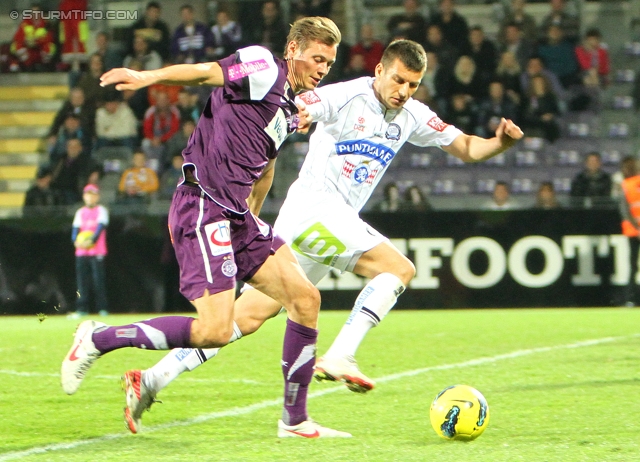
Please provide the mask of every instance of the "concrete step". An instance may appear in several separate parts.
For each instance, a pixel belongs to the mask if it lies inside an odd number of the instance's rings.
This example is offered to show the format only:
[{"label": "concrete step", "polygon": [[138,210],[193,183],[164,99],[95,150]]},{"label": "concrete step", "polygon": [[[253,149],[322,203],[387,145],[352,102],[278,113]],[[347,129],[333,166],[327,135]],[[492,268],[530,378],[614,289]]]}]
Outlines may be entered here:
[{"label": "concrete step", "polygon": [[7,192],[26,193],[30,187],[33,182],[33,179],[24,179],[4,180],[0,179],[0,192]]},{"label": "concrete step", "polygon": [[41,125],[50,126],[57,112],[52,111],[48,111],[46,112],[24,112],[0,113],[0,126],[16,126],[14,125],[32,126]]},{"label": "concrete step", "polygon": [[29,180],[35,178],[36,172],[38,168],[37,165],[11,165],[7,166],[0,166],[0,180]]},{"label": "concrete step", "polygon": [[0,166],[19,165],[38,165],[47,161],[47,155],[35,152],[31,153],[8,153],[0,154]]},{"label": "concrete step", "polygon": [[45,125],[41,126],[10,126],[0,127],[0,139],[23,138],[32,138],[36,137],[41,138],[46,137],[48,133],[50,127]]},{"label": "concrete step", "polygon": [[63,103],[61,100],[55,99],[35,99],[31,100],[0,100],[0,112],[30,111],[58,111]]},{"label": "concrete step", "polygon": [[14,100],[18,98],[25,100],[46,99],[52,99],[57,100],[64,99],[67,97],[69,90],[67,86],[63,85],[45,85],[41,86],[0,86],[0,100]]},{"label": "concrete step", "polygon": [[68,87],[68,73],[54,73],[8,73],[0,75],[0,86],[4,87],[11,86],[64,86]]},{"label": "concrete step", "polygon": [[0,208],[8,207],[15,208],[22,207],[24,203],[25,193],[17,192],[0,192]]},{"label": "concrete step", "polygon": [[26,139],[0,139],[0,155],[4,154],[25,153],[30,153],[39,151],[41,146],[42,140],[37,138],[30,138]]}]

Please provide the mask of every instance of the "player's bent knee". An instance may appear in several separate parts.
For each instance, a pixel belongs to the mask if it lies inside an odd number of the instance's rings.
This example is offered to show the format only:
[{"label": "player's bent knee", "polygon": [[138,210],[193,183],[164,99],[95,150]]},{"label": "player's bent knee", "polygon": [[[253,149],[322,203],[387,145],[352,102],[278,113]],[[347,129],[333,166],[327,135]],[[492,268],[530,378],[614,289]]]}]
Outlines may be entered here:
[{"label": "player's bent knee", "polygon": [[233,332],[232,326],[227,327],[215,326],[198,326],[200,327],[192,331],[191,346],[203,348],[217,348],[222,347],[228,344]]},{"label": "player's bent knee", "polygon": [[416,273],[416,269],[414,264],[410,260],[405,258],[401,267],[396,276],[402,281],[405,286],[407,286],[411,280],[415,277]]},{"label": "player's bent knee", "polygon": [[309,284],[309,286],[293,300],[293,303],[291,308],[304,318],[312,318],[317,317],[320,307],[320,303],[321,299],[319,290],[314,286]]}]

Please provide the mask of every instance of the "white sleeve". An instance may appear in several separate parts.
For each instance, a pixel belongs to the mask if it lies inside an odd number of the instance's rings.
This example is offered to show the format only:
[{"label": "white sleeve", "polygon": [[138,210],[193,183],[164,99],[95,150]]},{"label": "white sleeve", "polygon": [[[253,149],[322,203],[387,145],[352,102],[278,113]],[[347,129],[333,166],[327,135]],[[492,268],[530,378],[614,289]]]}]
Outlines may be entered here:
[{"label": "white sleeve", "polygon": [[446,123],[440,119],[436,113],[432,111],[429,107],[415,100],[411,100],[405,107],[409,110],[416,120],[416,124],[415,128],[407,141],[412,144],[423,147],[430,146],[448,146],[463,132],[454,126]]},{"label": "white sleeve", "polygon": [[305,92],[295,98],[304,102],[308,110],[314,121],[319,122],[319,121],[326,122],[337,116],[339,110],[351,99],[361,93],[364,87],[359,87],[358,80],[362,80],[362,86],[366,85],[364,78],[355,80],[327,85],[314,90]]},{"label": "white sleeve", "polygon": [[106,226],[109,224],[109,217],[108,210],[103,206],[99,206],[98,220],[97,218],[98,223],[103,225]]},{"label": "white sleeve", "polygon": [[81,219],[81,209],[79,209],[75,212],[74,219],[72,225],[72,227],[76,228],[80,228],[82,224]]}]

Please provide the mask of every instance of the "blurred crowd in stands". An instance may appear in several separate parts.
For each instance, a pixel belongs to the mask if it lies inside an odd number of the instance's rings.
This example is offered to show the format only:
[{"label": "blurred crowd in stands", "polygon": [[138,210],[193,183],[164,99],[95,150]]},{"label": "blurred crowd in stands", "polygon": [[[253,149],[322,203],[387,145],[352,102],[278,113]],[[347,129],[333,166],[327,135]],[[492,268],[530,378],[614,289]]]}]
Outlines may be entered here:
[{"label": "blurred crowd in stands", "polygon": [[[52,196],[46,200],[66,204],[80,201],[82,186],[107,174],[120,174],[118,201],[145,201],[151,195],[169,198],[179,175],[179,156],[195,126],[208,96],[209,89],[155,86],[136,91],[120,92],[99,86],[100,75],[111,68],[122,66],[138,70],[153,70],[169,64],[207,62],[226,56],[243,46],[259,43],[281,56],[289,29],[277,1],[262,1],[259,12],[241,10],[240,16],[250,16],[251,27],[243,27],[243,19],[234,17],[231,10],[218,9],[212,25],[199,21],[189,3],[180,7],[181,22],[172,32],[163,18],[159,2],[148,2],[139,20],[127,29],[124,40],[114,44],[107,32],[95,33],[93,47],[87,43],[90,36],[86,21],[66,20],[51,24],[39,19],[22,20],[10,45],[0,49],[2,72],[61,71],[69,72],[70,96],[57,114],[47,136],[48,162],[40,169],[35,189],[47,183]],[[384,32],[368,24],[361,25],[357,43],[341,43],[337,62],[324,83],[372,75],[387,43],[403,37],[423,43],[428,56],[428,69],[415,97],[429,106],[445,121],[471,134],[491,137],[502,116],[513,119],[528,134],[553,142],[561,136],[560,118],[566,111],[599,111],[601,91],[609,84],[611,71],[608,50],[598,29],[592,28],[581,34],[580,19],[563,0],[548,0],[548,14],[538,23],[527,11],[525,0],[515,0],[504,10],[497,37],[487,37],[482,27],[458,12],[454,0],[440,0],[427,15],[428,7],[417,0],[403,0],[403,12],[389,18]],[[380,210],[412,209],[421,211],[430,208],[419,187],[408,188],[404,199],[390,186]],[[332,0],[301,0],[292,2],[291,20],[301,15],[331,15]],[[61,0],[58,9],[87,9],[87,0]],[[553,192],[548,184],[541,186],[540,197]],[[543,198],[541,204],[554,203]],[[89,56],[85,51],[98,50]]]}]

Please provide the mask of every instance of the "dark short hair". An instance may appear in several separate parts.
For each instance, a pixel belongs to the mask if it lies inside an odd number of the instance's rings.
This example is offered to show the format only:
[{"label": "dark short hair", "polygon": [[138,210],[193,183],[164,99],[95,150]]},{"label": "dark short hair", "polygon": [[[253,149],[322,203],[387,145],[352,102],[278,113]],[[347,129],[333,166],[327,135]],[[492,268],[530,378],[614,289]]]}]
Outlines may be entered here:
[{"label": "dark short hair", "polygon": [[193,12],[193,6],[190,4],[184,4],[180,7],[180,11],[187,9]]},{"label": "dark short hair", "polygon": [[160,9],[161,9],[161,6],[159,2],[155,1],[151,1],[147,3],[146,8],[147,9],[153,8]]},{"label": "dark short hair", "polygon": [[595,37],[600,38],[602,37],[601,33],[599,29],[594,27],[587,30],[585,34],[586,37]]},{"label": "dark short hair", "polygon": [[408,69],[415,72],[425,72],[427,65],[427,60],[424,48],[418,43],[411,40],[402,39],[391,42],[386,48],[380,61],[384,67],[391,66],[396,59],[401,61],[404,66]]}]

